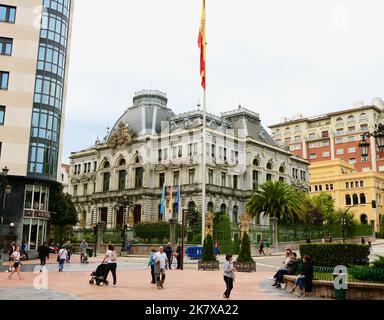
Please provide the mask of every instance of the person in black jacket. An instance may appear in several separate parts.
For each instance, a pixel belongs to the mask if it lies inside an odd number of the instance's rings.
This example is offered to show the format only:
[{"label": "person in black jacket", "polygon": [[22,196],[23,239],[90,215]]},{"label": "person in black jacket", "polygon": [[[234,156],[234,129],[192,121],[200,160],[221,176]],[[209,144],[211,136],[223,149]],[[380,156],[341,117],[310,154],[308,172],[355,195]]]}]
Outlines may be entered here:
[{"label": "person in black jacket", "polygon": [[177,260],[177,269],[181,269],[181,264],[182,252],[182,248],[180,244],[179,244],[177,248],[176,249],[175,255]]},{"label": "person in black jacket", "polygon": [[290,255],[290,260],[289,260],[284,268],[279,269],[277,273],[276,274],[275,283],[271,286],[276,286],[276,288],[281,288],[281,284],[284,283],[284,275],[291,275],[295,273],[297,266],[297,254],[294,252],[293,251]]},{"label": "person in black jacket", "polygon": [[49,259],[49,249],[47,244],[46,243],[38,247],[38,257],[40,260],[40,272],[42,272],[42,269],[45,267],[46,263],[46,259]]},{"label": "person in black jacket", "polygon": [[164,250],[165,255],[166,254],[168,262],[168,266],[171,271],[172,267],[171,269],[172,262],[172,258],[173,250],[171,242],[168,242]]},{"label": "person in black jacket", "polygon": [[296,289],[298,286],[300,289],[300,296],[305,296],[305,292],[310,292],[312,291],[313,269],[312,263],[310,257],[311,256],[305,255],[303,258],[303,268],[301,273],[297,279],[296,280],[293,288],[291,292],[293,293]]}]

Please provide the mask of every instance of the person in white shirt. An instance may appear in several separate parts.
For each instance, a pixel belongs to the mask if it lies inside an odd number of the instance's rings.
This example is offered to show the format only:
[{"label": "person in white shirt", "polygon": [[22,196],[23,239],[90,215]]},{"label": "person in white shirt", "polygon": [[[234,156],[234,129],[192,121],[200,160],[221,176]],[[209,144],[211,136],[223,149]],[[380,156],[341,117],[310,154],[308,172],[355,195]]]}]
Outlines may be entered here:
[{"label": "person in white shirt", "polygon": [[21,277],[20,270],[20,248],[21,247],[17,246],[15,251],[12,253],[11,257],[13,261],[13,265],[14,269],[10,275],[9,274],[8,278],[11,279],[12,275],[17,272],[18,275],[20,280],[24,279]]},{"label": "person in white shirt", "polygon": [[64,245],[63,245],[62,249],[59,250],[57,261],[59,262],[59,272],[63,272],[64,264],[66,262],[68,253]]},{"label": "person in white shirt", "polygon": [[108,249],[104,258],[102,262],[103,263],[107,262],[107,265],[105,271],[104,278],[104,282],[107,281],[107,276],[108,278],[109,271],[111,271],[113,278],[113,287],[116,287],[116,279],[117,259],[117,255],[114,249],[113,245],[109,244],[108,247]]},{"label": "person in white shirt", "polygon": [[[167,261],[168,260],[166,254],[164,253],[164,249],[161,245],[161,247],[159,247],[159,251],[155,254],[153,258],[155,261],[155,270],[157,287],[160,288],[158,289],[163,288],[164,283],[165,279],[165,269]],[[161,275],[161,280],[160,277],[160,273]]]}]

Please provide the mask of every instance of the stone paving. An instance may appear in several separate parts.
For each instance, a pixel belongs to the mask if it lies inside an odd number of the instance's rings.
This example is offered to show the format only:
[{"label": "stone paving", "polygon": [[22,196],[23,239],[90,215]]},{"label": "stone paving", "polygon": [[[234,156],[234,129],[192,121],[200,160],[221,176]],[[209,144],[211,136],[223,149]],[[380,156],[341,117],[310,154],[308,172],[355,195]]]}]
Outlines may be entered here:
[{"label": "stone paving", "polygon": [[1,288],[0,293],[0,300],[40,300],[44,301],[49,300],[80,300],[79,298],[68,294],[52,290],[38,290],[34,288],[29,287],[21,288],[17,288],[11,287],[13,288]]}]

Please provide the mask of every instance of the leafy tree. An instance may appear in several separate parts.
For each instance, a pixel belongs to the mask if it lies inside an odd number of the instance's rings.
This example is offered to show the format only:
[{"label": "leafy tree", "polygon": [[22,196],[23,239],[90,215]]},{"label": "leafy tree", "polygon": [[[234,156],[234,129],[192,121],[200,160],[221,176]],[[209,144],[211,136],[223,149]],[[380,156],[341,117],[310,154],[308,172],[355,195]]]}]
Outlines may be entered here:
[{"label": "leafy tree", "polygon": [[78,217],[77,212],[69,194],[67,193],[63,193],[63,187],[61,184],[57,184],[50,189],[50,206],[49,210],[53,213],[51,219],[51,223],[58,229],[55,236],[60,238],[58,239],[62,239],[63,235],[64,228],[67,226],[75,226],[78,222]]},{"label": "leafy tree", "polygon": [[227,213],[225,212],[216,212],[215,215],[214,220],[213,233],[214,239],[219,241],[220,244],[232,244],[231,235],[231,222]]},{"label": "leafy tree", "polygon": [[207,236],[204,241],[203,255],[202,258],[203,261],[216,261],[216,258],[214,254],[214,244],[211,235],[207,235]]},{"label": "leafy tree", "polygon": [[251,251],[250,240],[248,234],[245,232],[241,241],[240,253],[237,259],[238,262],[252,262],[254,261],[251,256]]},{"label": "leafy tree", "polygon": [[297,191],[296,191],[289,185],[285,182],[277,181],[273,182],[269,181],[260,186],[259,190],[256,190],[250,201],[246,206],[246,210],[251,217],[255,217],[263,213],[268,214],[272,217],[277,217],[280,224],[291,224],[301,220],[302,218],[302,198]]},{"label": "leafy tree", "polygon": [[330,195],[325,192],[323,192],[319,194],[319,195],[312,198],[314,205],[317,208],[321,211],[323,218],[325,224],[330,225],[337,223],[335,213],[334,200],[331,195]]}]

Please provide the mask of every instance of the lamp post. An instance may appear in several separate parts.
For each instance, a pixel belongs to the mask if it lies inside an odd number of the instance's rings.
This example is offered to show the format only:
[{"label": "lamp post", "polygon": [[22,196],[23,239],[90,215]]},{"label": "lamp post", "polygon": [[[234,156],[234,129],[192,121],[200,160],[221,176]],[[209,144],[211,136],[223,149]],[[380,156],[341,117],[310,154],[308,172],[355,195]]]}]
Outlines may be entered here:
[{"label": "lamp post", "polygon": [[380,152],[384,152],[384,124],[380,123],[377,125],[375,125],[375,130],[372,132],[365,133],[362,135],[362,139],[359,145],[360,152],[363,159],[366,160],[368,159],[370,144],[367,140],[368,138],[373,137],[374,137],[378,148]]}]

